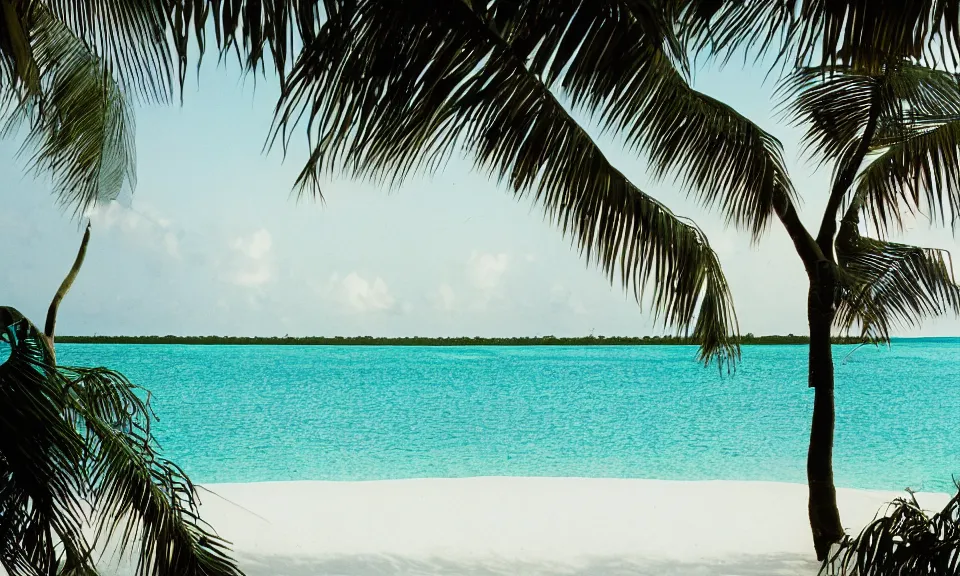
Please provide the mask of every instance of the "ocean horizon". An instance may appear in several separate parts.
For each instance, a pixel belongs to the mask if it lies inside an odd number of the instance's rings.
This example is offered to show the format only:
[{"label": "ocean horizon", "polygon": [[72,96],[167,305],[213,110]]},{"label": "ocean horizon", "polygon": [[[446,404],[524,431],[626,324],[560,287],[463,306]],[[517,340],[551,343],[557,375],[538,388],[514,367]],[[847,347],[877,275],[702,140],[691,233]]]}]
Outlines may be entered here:
[{"label": "ocean horizon", "polygon": [[[57,344],[58,358],[63,365],[105,366],[119,371],[147,390],[159,420],[154,427],[166,457],[180,464],[196,483],[219,483],[303,480],[369,480],[487,476],[534,476],[803,482],[813,393],[806,385],[806,345],[748,345],[734,374],[698,364],[688,346],[643,346],[457,347]],[[953,492],[953,475],[960,475],[960,444],[956,434],[941,423],[953,421],[960,408],[960,338],[895,339],[891,347],[836,345],[837,421],[834,469],[838,487]]]}]

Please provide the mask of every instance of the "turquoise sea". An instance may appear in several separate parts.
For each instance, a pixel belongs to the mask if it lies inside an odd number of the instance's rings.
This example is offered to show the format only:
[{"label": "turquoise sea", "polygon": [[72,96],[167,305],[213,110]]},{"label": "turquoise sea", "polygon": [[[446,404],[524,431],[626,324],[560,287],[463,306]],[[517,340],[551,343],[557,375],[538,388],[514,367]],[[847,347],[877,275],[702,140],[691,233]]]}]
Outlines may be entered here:
[{"label": "turquoise sea", "polygon": [[[813,396],[805,382],[805,346],[746,346],[743,361],[733,376],[696,364],[692,347],[372,347],[77,345],[58,345],[60,363],[114,367],[149,390],[160,421],[157,430],[164,452],[199,482],[247,482],[281,480],[362,480],[493,475],[762,480],[804,482],[806,444]],[[839,487],[953,491],[951,475],[960,475],[960,339],[897,340],[891,348],[836,346],[838,384],[835,471]]]}]

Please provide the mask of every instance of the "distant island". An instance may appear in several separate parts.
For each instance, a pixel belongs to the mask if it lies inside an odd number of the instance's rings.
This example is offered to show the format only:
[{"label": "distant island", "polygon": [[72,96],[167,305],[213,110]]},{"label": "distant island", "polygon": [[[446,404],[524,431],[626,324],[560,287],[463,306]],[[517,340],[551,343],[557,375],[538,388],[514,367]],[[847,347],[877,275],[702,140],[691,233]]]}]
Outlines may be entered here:
[{"label": "distant island", "polygon": [[[610,337],[599,336],[569,337],[544,336],[540,337],[507,337],[495,338],[473,337],[404,337],[394,338],[365,336],[353,337],[251,337],[216,336],[168,336],[57,336],[57,343],[98,344],[170,344],[193,345],[296,345],[319,346],[531,346],[652,345],[697,345],[691,338],[675,336]],[[742,345],[796,345],[809,344],[808,336],[786,335],[756,336],[747,333],[739,339]],[[836,344],[860,344],[868,341],[857,337],[836,337],[832,340]]]}]

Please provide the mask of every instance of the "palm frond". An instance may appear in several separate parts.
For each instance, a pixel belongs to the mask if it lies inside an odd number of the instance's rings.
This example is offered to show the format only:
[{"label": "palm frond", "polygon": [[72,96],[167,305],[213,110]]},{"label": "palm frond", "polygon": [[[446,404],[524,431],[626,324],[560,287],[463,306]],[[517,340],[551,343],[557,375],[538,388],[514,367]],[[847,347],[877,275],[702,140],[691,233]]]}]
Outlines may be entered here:
[{"label": "palm frond", "polygon": [[494,24],[459,0],[399,2],[367,0],[327,21],[298,59],[277,111],[275,137],[286,145],[292,129],[305,114],[312,154],[298,181],[303,191],[316,186],[321,172],[344,169],[351,175],[399,182],[414,170],[437,168],[458,147],[473,155],[477,168],[492,173],[519,195],[531,194],[563,231],[571,234],[589,262],[596,259],[611,278],[619,271],[622,282],[640,298],[649,286],[654,309],[666,324],[693,331],[703,343],[702,358],[734,359],[736,323],[729,291],[718,262],[702,233],[641,191],[615,169],[537,76],[531,73],[505,40],[496,33]]},{"label": "palm frond", "polygon": [[74,33],[39,4],[33,11],[34,36],[33,49],[41,74],[41,94],[37,97],[21,93],[9,117],[6,132],[10,133],[25,125],[27,133],[21,152],[28,155],[31,166],[37,173],[51,174],[61,205],[73,208],[77,215],[96,204],[113,200],[124,190],[135,187],[136,174],[134,124],[132,110],[121,90],[98,57],[91,53]]},{"label": "palm frond", "polygon": [[812,157],[817,157],[820,164],[844,158],[860,140],[871,113],[871,108],[880,98],[882,79],[871,75],[851,73],[847,70],[837,70],[821,67],[805,67],[798,69],[783,81],[778,90],[785,111],[792,116],[794,125],[807,127],[802,142],[803,152]]},{"label": "palm frond", "polygon": [[778,141],[730,107],[691,88],[685,78],[688,63],[672,28],[672,13],[661,3],[638,0],[600,0],[596,2],[529,0],[487,3],[492,25],[530,72],[567,97],[574,107],[600,117],[604,129],[624,136],[628,143],[644,151],[650,158],[653,176],[661,179],[673,173],[689,192],[707,206],[719,206],[731,222],[750,230],[756,239],[761,235],[773,213],[774,198],[792,200],[793,193]]},{"label": "palm frond", "polygon": [[[838,181],[840,171],[852,179],[854,193],[864,198],[863,206],[870,214],[878,230],[885,231],[890,224],[900,224],[900,208],[931,211],[931,215],[956,218],[959,201],[954,179],[956,136],[951,126],[960,116],[960,75],[900,61],[888,63],[876,74],[842,66],[801,68],[787,78],[779,89],[786,110],[793,115],[795,124],[807,126],[803,141],[806,151],[821,163],[834,162],[834,182]],[[869,162],[856,179],[852,170],[860,170],[861,152]],[[869,127],[871,136],[867,149],[862,146]],[[848,193],[846,185],[840,193]]]},{"label": "palm frond", "polygon": [[283,84],[289,71],[288,67],[299,46],[309,44],[315,40],[322,22],[334,18],[342,10],[348,10],[356,0],[171,0],[169,12],[173,37],[179,57],[181,81],[189,66],[188,48],[192,38],[196,42],[202,57],[207,48],[207,30],[213,29],[217,46],[222,56],[233,50],[249,71],[264,67],[268,55]]},{"label": "palm frond", "polygon": [[960,493],[953,497],[940,512],[930,515],[921,508],[914,495],[910,493],[909,498],[898,498],[891,504],[887,514],[874,520],[854,538],[846,538],[833,556],[825,560],[820,573],[844,576],[882,576],[894,574],[923,574],[954,575],[960,573]]},{"label": "palm frond", "polygon": [[896,328],[917,326],[923,318],[949,313],[960,314],[960,286],[955,280],[951,257],[946,251],[888,242],[860,236],[853,222],[845,222],[838,237],[837,254],[840,271],[839,277],[841,289],[835,322],[839,328],[849,333],[855,327],[859,327],[862,336],[875,341],[887,341]]},{"label": "palm frond", "polygon": [[774,53],[778,62],[793,66],[846,64],[859,68],[877,69],[892,58],[900,58],[957,64],[960,47],[960,0],[901,1],[894,0],[674,0],[683,13],[684,36],[697,48],[728,57],[741,50],[755,53],[759,57]]},{"label": "palm frond", "polygon": [[10,87],[21,88],[27,92],[36,94],[39,90],[39,76],[29,40],[30,32],[29,27],[25,26],[24,17],[29,7],[29,2],[15,2],[11,0],[0,0],[0,87],[5,85]]},{"label": "palm frond", "polygon": [[107,73],[117,81],[123,93],[142,97],[149,101],[167,101],[173,92],[173,58],[175,46],[168,39],[168,9],[186,4],[200,3],[195,0],[43,0],[42,6],[58,22],[73,33],[102,64]]},{"label": "palm frond", "polygon": [[870,145],[870,150],[876,150],[906,137],[937,119],[960,116],[960,82],[957,75],[901,61],[886,64],[878,73],[870,73],[847,66],[823,66],[798,68],[781,82],[778,91],[784,110],[792,116],[795,125],[808,127],[803,139],[804,150],[822,163],[840,160],[861,140],[873,107],[877,108],[878,126]]},{"label": "palm frond", "polygon": [[68,418],[84,435],[90,499],[95,506],[94,515],[99,540],[110,541],[117,535],[120,549],[129,550],[134,545],[139,545],[137,574],[144,576],[201,575],[239,576],[240,571],[229,555],[229,545],[200,520],[196,491],[186,474],[175,464],[159,456],[149,426],[153,416],[147,404],[137,395],[138,389],[120,374],[103,368],[57,368],[65,379],[67,388],[66,412]]},{"label": "palm frond", "polygon": [[650,90],[645,94],[628,88],[619,92],[619,98],[609,101],[602,112],[607,127],[622,133],[649,156],[653,177],[662,178],[671,173],[676,174],[683,185],[707,207],[720,207],[729,222],[750,231],[756,241],[766,229],[778,203],[794,203],[796,198],[784,161],[780,142],[731,107],[691,88],[662,55],[655,62],[656,69],[650,76]]},{"label": "palm frond", "polygon": [[902,124],[893,126],[890,131],[900,130],[903,138],[896,140],[887,138],[881,143],[889,145],[869,163],[858,176],[857,193],[865,198],[864,207],[876,229],[883,231],[892,226],[902,226],[901,208],[913,214],[924,213],[933,221],[956,227],[960,221],[960,115],[946,122],[926,125]]},{"label": "palm frond", "polygon": [[[136,548],[140,576],[240,576],[240,571],[230,557],[227,544],[200,520],[194,486],[178,466],[160,457],[149,426],[154,417],[134,386],[118,373],[103,369],[55,367],[41,332],[13,308],[0,308],[0,323],[6,327],[5,340],[11,344],[11,356],[0,368],[0,512],[0,564],[11,576],[51,574],[59,567],[80,575],[96,571],[91,551],[96,543],[117,542],[125,552]],[[81,528],[89,520],[97,527],[96,542],[88,542]]]},{"label": "palm frond", "polygon": [[80,529],[82,522],[80,501],[83,445],[75,430],[63,419],[59,403],[61,391],[49,363],[50,355],[41,332],[15,309],[0,306],[0,328],[3,340],[11,347],[10,355],[0,367],[0,566],[11,576],[30,576],[53,573],[59,561],[55,548],[62,545],[72,558],[88,558],[88,550]]}]

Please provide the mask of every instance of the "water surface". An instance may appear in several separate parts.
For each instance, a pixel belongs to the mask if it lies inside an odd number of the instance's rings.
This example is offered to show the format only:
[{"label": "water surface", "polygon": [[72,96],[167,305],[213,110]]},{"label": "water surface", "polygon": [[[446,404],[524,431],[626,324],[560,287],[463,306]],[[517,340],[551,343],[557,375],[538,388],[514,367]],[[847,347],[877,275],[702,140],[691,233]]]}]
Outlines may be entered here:
[{"label": "water surface", "polygon": [[[693,347],[669,346],[604,347],[397,347],[106,345],[61,344],[57,348],[61,364],[102,365],[122,371],[136,383],[149,388],[160,422],[156,430],[166,454],[200,482],[245,482],[279,480],[357,480],[494,475],[805,481],[805,456],[813,393],[806,385],[806,346],[746,346],[743,362],[734,376],[698,366]],[[952,491],[951,474],[960,475],[960,338],[895,341],[892,348],[837,346],[837,422],[835,470],[837,485],[860,488]]]}]

